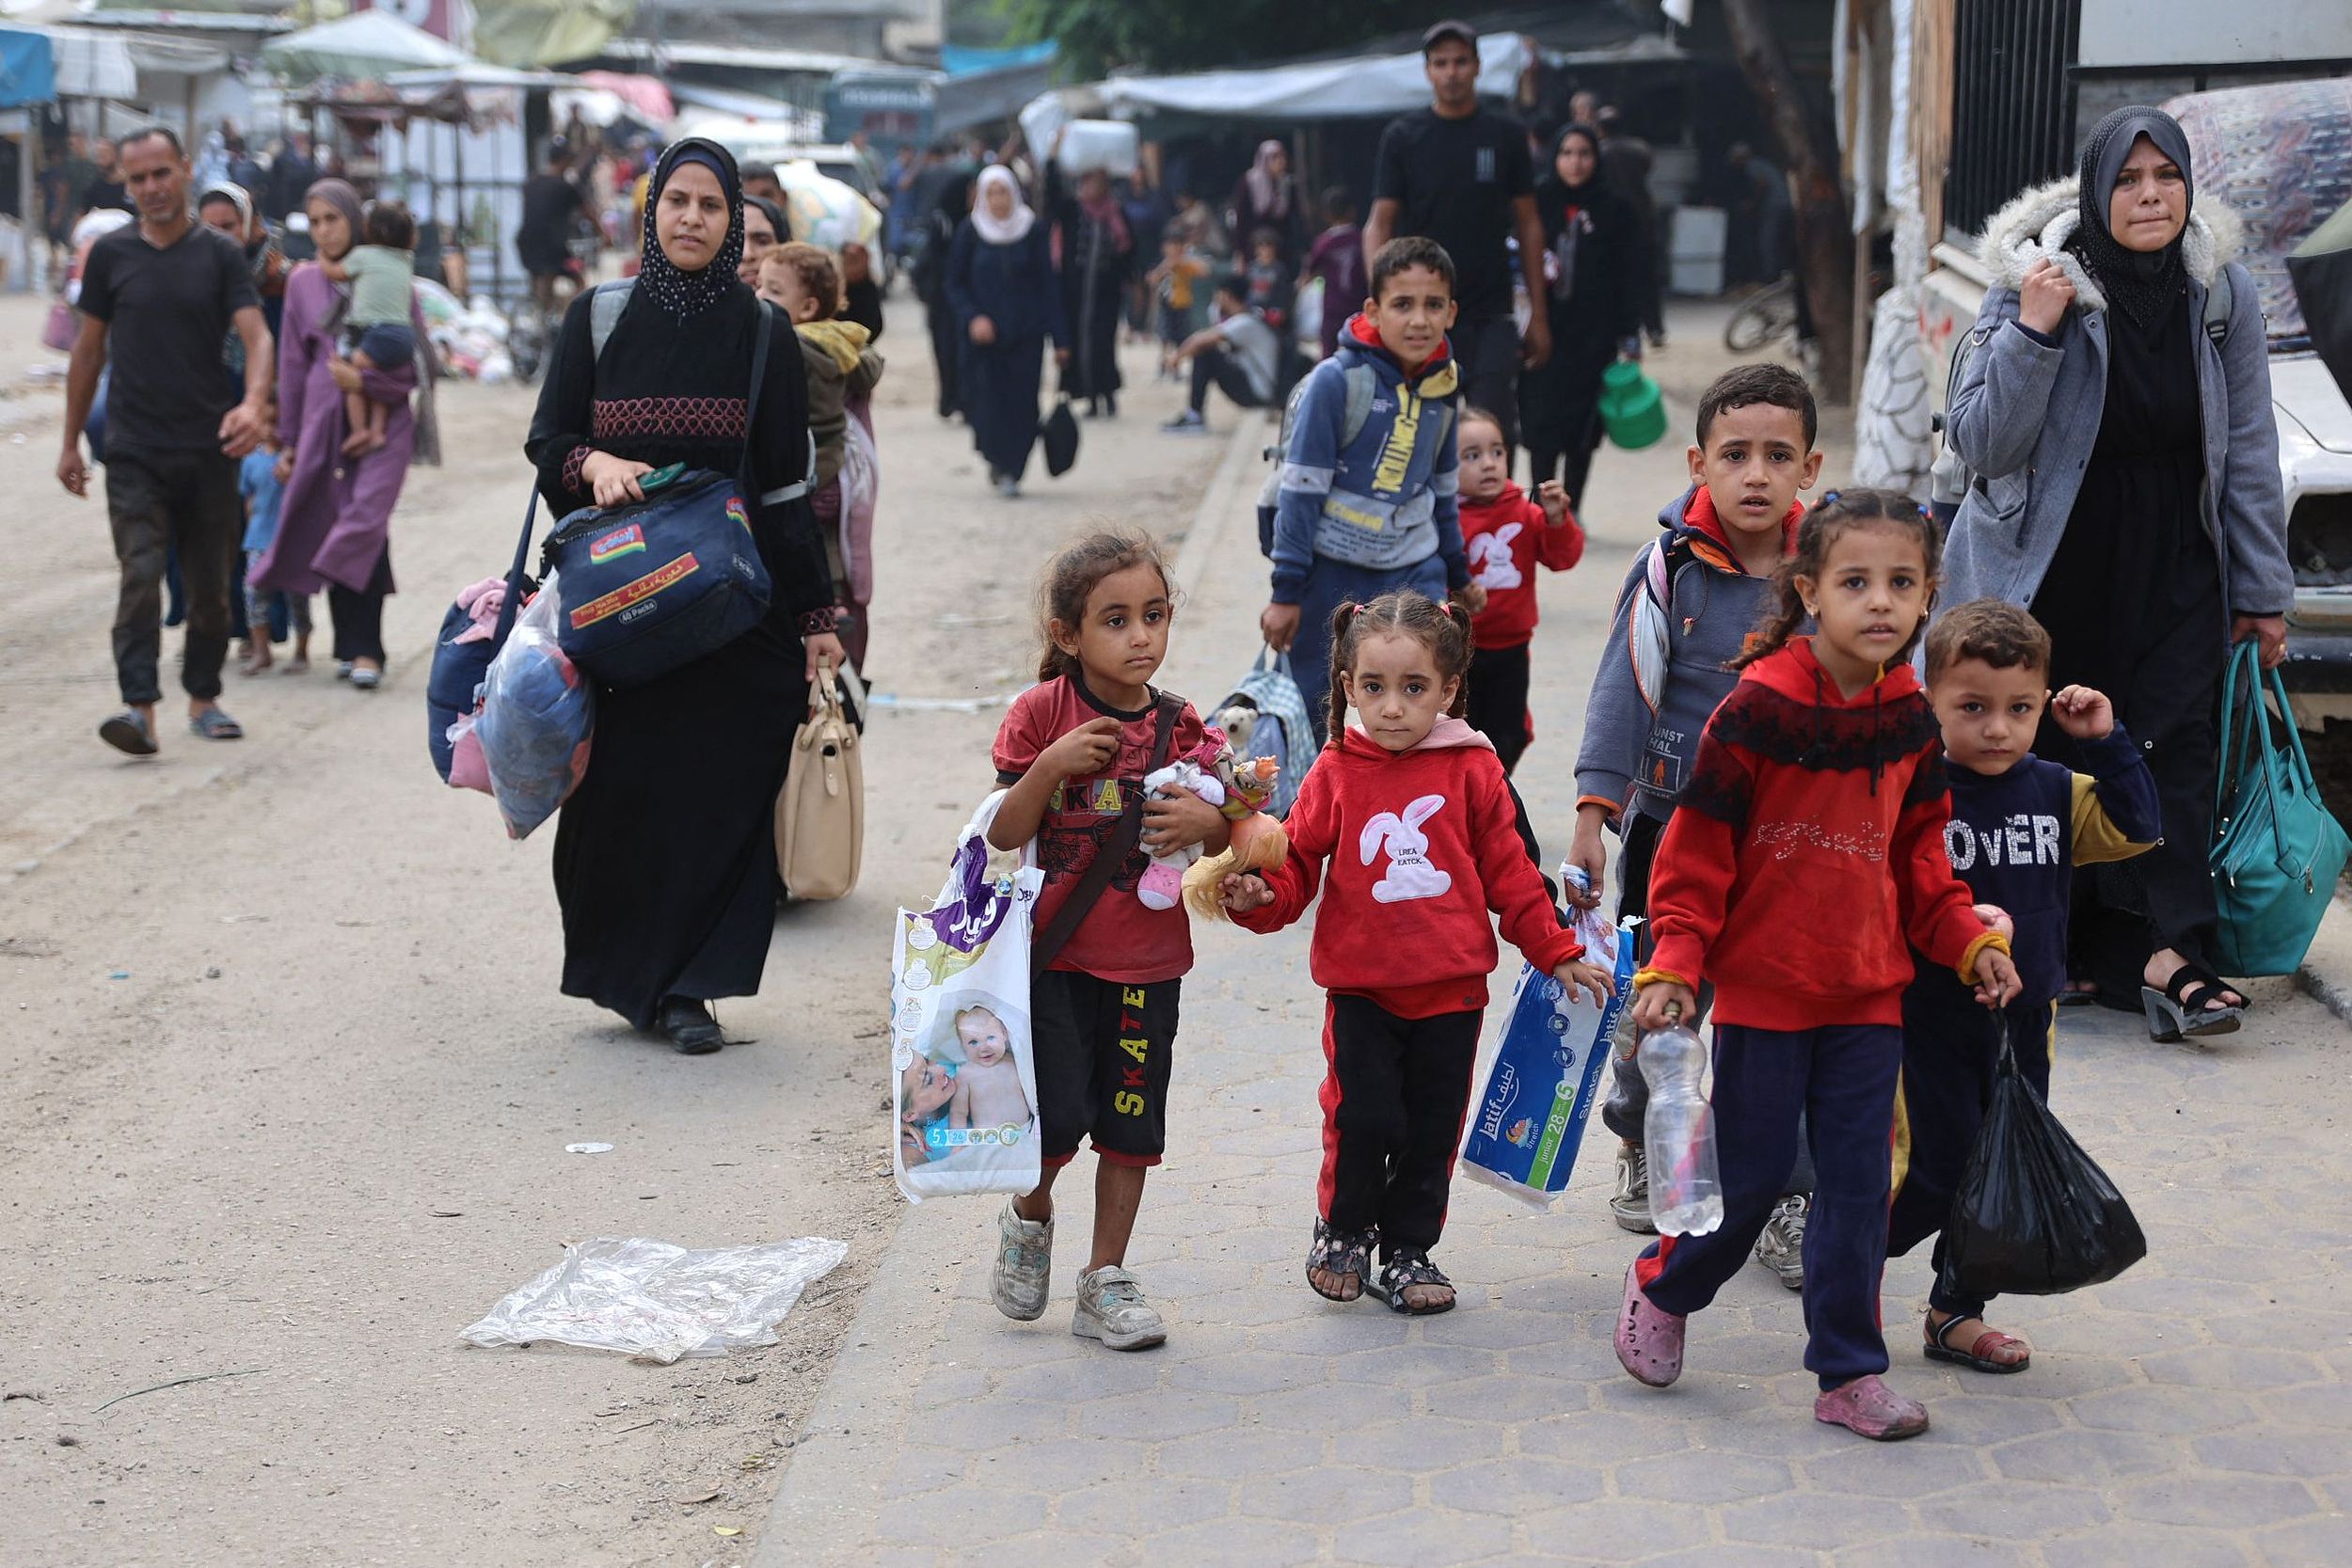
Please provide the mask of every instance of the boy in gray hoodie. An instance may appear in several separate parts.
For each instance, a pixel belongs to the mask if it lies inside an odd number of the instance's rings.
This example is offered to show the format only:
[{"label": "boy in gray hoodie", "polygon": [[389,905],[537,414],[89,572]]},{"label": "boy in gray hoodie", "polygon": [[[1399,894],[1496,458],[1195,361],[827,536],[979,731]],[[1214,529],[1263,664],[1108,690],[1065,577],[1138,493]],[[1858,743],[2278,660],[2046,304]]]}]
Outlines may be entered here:
[{"label": "boy in gray hoodie", "polygon": [[[1661,536],[1637,551],[1617,598],[1611,634],[1592,686],[1577,763],[1578,823],[1568,860],[1590,879],[1592,903],[1598,903],[1608,858],[1601,830],[1613,826],[1622,839],[1618,918],[1645,913],[1651,860],[1686,780],[1707,721],[1737,681],[1728,666],[1770,599],[1772,577],[1792,544],[1803,510],[1797,495],[1811,488],[1820,466],[1816,405],[1803,376],[1778,364],[1752,364],[1729,371],[1708,387],[1698,406],[1695,444],[1686,451],[1692,488],[1660,513]],[[1629,1030],[1614,1062],[1614,1085],[1602,1118],[1621,1137],[1612,1211],[1620,1227],[1642,1233],[1652,1229],[1641,1142],[1647,1090],[1631,1059]],[[1799,1266],[1791,1231],[1801,1236],[1803,1198],[1792,1215],[1776,1212],[1757,1249],[1787,1283]]]}]

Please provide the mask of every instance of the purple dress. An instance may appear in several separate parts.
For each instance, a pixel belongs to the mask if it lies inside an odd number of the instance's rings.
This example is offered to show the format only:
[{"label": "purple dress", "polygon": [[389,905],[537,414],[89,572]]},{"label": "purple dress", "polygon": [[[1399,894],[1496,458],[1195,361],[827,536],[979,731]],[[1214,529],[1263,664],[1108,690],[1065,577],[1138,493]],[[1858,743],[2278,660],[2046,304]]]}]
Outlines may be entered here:
[{"label": "purple dress", "polygon": [[[406,396],[418,387],[413,364],[395,372],[366,372],[368,395],[389,404],[385,447],[355,462],[344,462],[340,448],[347,434],[343,393],[331,376],[337,334],[349,296],[313,263],[296,267],[287,282],[278,352],[279,441],[296,451],[293,475],[284,489],[277,537],[252,573],[255,586],[304,594],[332,588],[379,595],[391,590],[388,560],[389,524],[414,452],[417,427]],[[412,323],[420,343],[428,336],[421,313],[412,303]]]}]

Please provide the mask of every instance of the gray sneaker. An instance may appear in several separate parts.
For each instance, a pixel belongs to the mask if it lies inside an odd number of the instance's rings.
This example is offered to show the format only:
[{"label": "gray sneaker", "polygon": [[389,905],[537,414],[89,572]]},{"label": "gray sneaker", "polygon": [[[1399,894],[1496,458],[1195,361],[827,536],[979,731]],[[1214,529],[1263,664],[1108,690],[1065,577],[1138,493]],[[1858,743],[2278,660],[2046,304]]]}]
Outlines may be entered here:
[{"label": "gray sneaker", "polygon": [[1614,1188],[1609,1206],[1615,1223],[1624,1230],[1643,1234],[1655,1234],[1656,1227],[1651,1212],[1645,1151],[1640,1144],[1620,1142],[1615,1155]]},{"label": "gray sneaker", "polygon": [[1161,1344],[1167,1337],[1162,1315],[1144,1299],[1137,1278],[1121,1267],[1108,1266],[1080,1275],[1072,1333],[1100,1340],[1109,1349],[1127,1351]]},{"label": "gray sneaker", "polygon": [[1053,1220],[1030,1221],[1020,1216],[1012,1200],[1009,1198],[999,1219],[1000,1242],[991,1279],[991,1299],[1003,1315],[1017,1321],[1033,1321],[1042,1316],[1049,1290]]},{"label": "gray sneaker", "polygon": [[1802,1248],[1810,1204],[1807,1195],[1788,1195],[1780,1200],[1754,1247],[1754,1260],[1775,1273],[1784,1286],[1792,1291],[1802,1290],[1804,1283],[1804,1265]]}]

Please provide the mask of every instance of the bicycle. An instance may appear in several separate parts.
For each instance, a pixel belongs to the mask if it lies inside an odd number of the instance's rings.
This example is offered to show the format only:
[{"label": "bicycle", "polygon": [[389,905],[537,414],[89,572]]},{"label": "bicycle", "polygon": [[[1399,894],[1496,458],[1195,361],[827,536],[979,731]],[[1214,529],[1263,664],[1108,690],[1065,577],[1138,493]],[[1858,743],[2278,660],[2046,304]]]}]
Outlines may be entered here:
[{"label": "bicycle", "polygon": [[1724,336],[1726,348],[1736,354],[1752,354],[1777,342],[1784,342],[1795,337],[1798,322],[1798,300],[1795,278],[1786,276],[1756,291],[1740,303],[1726,324]]}]

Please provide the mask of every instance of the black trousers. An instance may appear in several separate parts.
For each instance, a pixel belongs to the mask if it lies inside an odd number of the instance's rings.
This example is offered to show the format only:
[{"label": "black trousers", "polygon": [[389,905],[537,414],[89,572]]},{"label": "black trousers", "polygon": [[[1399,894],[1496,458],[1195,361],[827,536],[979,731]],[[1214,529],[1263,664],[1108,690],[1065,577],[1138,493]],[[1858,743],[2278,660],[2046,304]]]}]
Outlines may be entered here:
[{"label": "black trousers", "polygon": [[333,627],[333,657],[339,661],[374,660],[380,667],[387,658],[382,634],[382,615],[385,599],[393,589],[388,547],[377,564],[365,590],[355,591],[339,585],[330,586],[327,596]]},{"label": "black trousers", "polygon": [[1518,390],[1520,369],[1520,341],[1514,318],[1507,311],[1498,316],[1459,320],[1448,338],[1457,363],[1461,388],[1460,406],[1480,408],[1494,415],[1501,422],[1507,447],[1519,444]]},{"label": "black trousers", "polygon": [[[1907,1161],[1890,1208],[1888,1255],[1899,1257],[1931,1236],[1936,1240],[1931,1258],[1939,1276],[1928,1298],[1934,1309],[1963,1317],[1981,1317],[1986,1298],[1950,1295],[1942,1289],[1943,1231],[1988,1109],[1997,1064],[1997,1042],[1993,1021],[1950,974],[1921,976],[1906,990],[1899,1109],[1907,1138]],[[2049,1089],[2055,1009],[2047,1001],[2011,1004],[2003,1013],[2022,1075],[2046,1103]]]},{"label": "black trousers", "polygon": [[1490,740],[1507,774],[1512,771],[1529,745],[1531,723],[1528,706],[1531,667],[1529,644],[1523,644],[1512,649],[1474,649],[1469,675],[1468,721]]},{"label": "black trousers", "polygon": [[1321,1091],[1325,1156],[1318,1184],[1318,1212],[1335,1230],[1359,1231],[1378,1227],[1383,1259],[1392,1259],[1400,1249],[1429,1250],[1442,1234],[1452,1173],[1470,1096],[1483,1011],[1465,1011],[1419,1020],[1402,1019],[1365,997],[1333,992],[1327,999],[1325,1039],[1327,1076]]},{"label": "black trousers", "polygon": [[235,619],[232,603],[243,523],[236,461],[210,450],[168,451],[127,447],[118,440],[108,444],[105,494],[120,580],[112,643],[121,695],[127,705],[152,704],[160,699],[160,657],[167,556],[176,545],[187,598],[186,632],[182,661],[182,685],[191,698],[212,701],[222,692],[221,673]]},{"label": "black trousers", "polygon": [[961,408],[959,368],[966,330],[944,297],[926,305],[928,325],[938,385],[938,414],[943,418],[953,418]]},{"label": "black trousers", "polygon": [[1191,371],[1189,406],[1194,413],[1204,412],[1209,389],[1213,386],[1221,390],[1239,406],[1248,409],[1262,407],[1263,403],[1235,357],[1223,347],[1213,345],[1193,356]]}]

